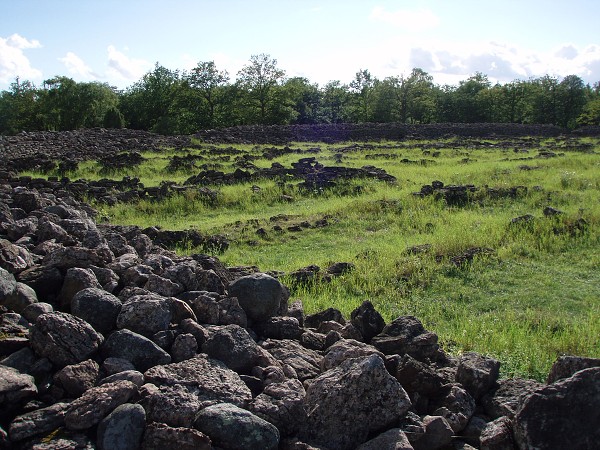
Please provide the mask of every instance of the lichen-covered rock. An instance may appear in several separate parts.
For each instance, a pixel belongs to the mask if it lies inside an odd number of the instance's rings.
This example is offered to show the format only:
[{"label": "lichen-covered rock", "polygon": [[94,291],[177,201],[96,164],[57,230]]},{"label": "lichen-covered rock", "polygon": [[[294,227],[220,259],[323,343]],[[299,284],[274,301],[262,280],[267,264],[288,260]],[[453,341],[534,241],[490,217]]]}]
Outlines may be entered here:
[{"label": "lichen-covered rock", "polygon": [[264,350],[252,339],[246,330],[237,325],[211,327],[209,336],[204,344],[202,349],[209,357],[223,361],[230,369],[240,373],[248,373],[253,366],[259,365],[263,359],[263,354]]},{"label": "lichen-covered rock", "polygon": [[33,398],[37,395],[38,391],[33,377],[27,374],[22,374],[15,369],[0,365],[0,419],[4,419],[5,417],[10,415],[25,403]]},{"label": "lichen-covered rock", "polygon": [[570,377],[540,388],[527,397],[517,410],[513,424],[516,442],[520,448],[525,449],[534,448],[538,449],[577,448],[585,449],[595,448],[600,440],[600,407],[600,367],[585,369],[576,373]]},{"label": "lichen-covered rock", "polygon": [[145,410],[138,404],[130,404],[126,403],[121,405],[116,408],[100,422],[97,432],[97,445],[99,450],[130,450],[139,448],[145,429],[146,421]]},{"label": "lichen-covered rock", "polygon": [[164,423],[173,427],[191,427],[199,410],[201,409],[202,405],[197,395],[189,391],[183,386],[173,385],[175,386],[162,386],[148,391],[147,395],[143,397],[141,403],[145,410],[149,421]]},{"label": "lichen-covered rock", "polygon": [[33,326],[30,338],[32,347],[40,356],[48,358],[54,364],[60,367],[84,361],[97,352],[104,339],[85,321],[68,313],[58,312],[53,312],[40,315]]},{"label": "lichen-covered rock", "polygon": [[479,399],[493,387],[498,378],[500,365],[499,361],[489,357],[472,352],[466,352],[461,355],[456,375],[456,381],[462,384],[475,399]]},{"label": "lichen-covered rock", "polygon": [[213,442],[213,445],[226,449],[265,450],[274,450],[278,448],[280,436],[277,427],[246,410],[229,403],[220,403],[208,407],[200,411],[195,422],[195,428],[209,436]]},{"label": "lichen-covered rock", "polygon": [[128,329],[143,336],[150,337],[160,331],[167,330],[172,317],[171,310],[167,299],[156,295],[136,295],[126,300],[122,305],[121,310],[117,318],[117,327],[121,329]]},{"label": "lichen-covered rock", "polygon": [[76,316],[81,318],[86,321],[99,332],[104,334],[114,329],[116,325],[117,318],[122,307],[122,303],[117,297],[102,289],[96,288],[86,288],[76,293],[71,300],[71,313]]},{"label": "lichen-covered rock", "polygon": [[212,450],[213,448],[210,438],[196,429],[184,427],[171,427],[165,424],[155,422],[148,425],[144,434],[144,438],[141,446],[142,450],[163,450],[171,448],[179,450]]},{"label": "lichen-covered rock", "polygon": [[137,394],[138,390],[137,386],[133,383],[129,381],[118,381],[116,382],[107,384],[89,389],[80,397],[72,402],[66,412],[65,417],[65,423],[68,429],[73,430],[85,430],[97,424],[118,406],[127,402]]},{"label": "lichen-covered rock", "polygon": [[340,365],[324,373],[310,383],[307,389],[305,402],[308,415],[305,432],[309,439],[328,447],[339,449],[350,449],[366,441],[369,434],[374,431],[384,429],[398,421],[408,410],[411,404],[408,396],[398,381],[387,372],[383,359],[378,355],[374,354],[369,356],[347,360]]},{"label": "lichen-covered rock", "polygon": [[155,366],[145,372],[144,376],[147,383],[152,383],[159,387],[180,385],[192,392],[202,401],[222,401],[245,407],[250,401],[252,397],[249,389],[240,378],[238,374],[230,369],[220,361],[211,359],[201,354],[191,359],[176,363]]},{"label": "lichen-covered rock", "polygon": [[547,384],[551,384],[558,380],[570,377],[580,370],[593,367],[600,367],[600,358],[589,358],[577,356],[564,355],[558,357],[551,367],[547,380]]},{"label": "lichen-covered rock", "polygon": [[380,434],[374,438],[362,444],[355,449],[357,450],[413,450],[413,448],[404,432],[398,428],[393,428]]},{"label": "lichen-covered rock", "polygon": [[170,355],[149,339],[141,335],[128,330],[120,330],[110,334],[101,348],[101,353],[104,358],[121,358],[131,362],[136,369],[143,372],[152,367],[158,365],[171,363],[171,359]]},{"label": "lichen-covered rock", "polygon": [[249,319],[256,322],[261,322],[275,315],[280,315],[287,310],[287,303],[289,296],[289,291],[276,279],[264,273],[257,273],[244,276],[232,282],[228,287],[228,291],[230,295],[237,298],[240,305],[244,310]]},{"label": "lichen-covered rock", "polygon": [[303,425],[306,418],[306,413],[304,402],[306,392],[301,382],[295,379],[290,379],[280,382],[267,384],[263,390],[252,402],[249,409],[255,414],[271,423],[275,425],[279,431],[281,436],[289,436],[293,435],[299,431]]},{"label": "lichen-covered rock", "polygon": [[303,381],[309,378],[314,378],[321,372],[320,365],[322,358],[320,354],[315,351],[305,348],[298,342],[291,340],[276,340],[268,339],[262,343],[262,347],[265,349],[279,361],[284,364],[290,365],[296,372],[299,380]]},{"label": "lichen-covered rock", "polygon": [[436,334],[426,330],[418,319],[412,316],[402,316],[397,318],[389,324],[385,326],[381,333],[371,339],[371,344],[383,353],[387,355],[399,354],[400,355],[408,354],[419,361],[425,361],[429,359],[436,359],[439,350],[438,339]]},{"label": "lichen-covered rock", "polygon": [[49,433],[64,425],[64,418],[66,411],[70,403],[55,403],[53,405],[35,410],[21,415],[15,418],[10,424],[9,433],[11,441],[16,442]]},{"label": "lichen-covered rock", "polygon": [[99,366],[94,360],[87,360],[80,363],[66,366],[54,374],[54,381],[66,391],[70,397],[74,398],[78,397],[91,388],[95,386],[99,376]]}]

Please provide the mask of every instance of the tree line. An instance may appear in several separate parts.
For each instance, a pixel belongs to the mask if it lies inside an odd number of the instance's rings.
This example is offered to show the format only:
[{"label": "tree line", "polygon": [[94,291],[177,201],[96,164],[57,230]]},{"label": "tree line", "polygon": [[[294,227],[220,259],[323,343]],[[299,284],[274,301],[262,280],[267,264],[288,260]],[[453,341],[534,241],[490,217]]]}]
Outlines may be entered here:
[{"label": "tree line", "polygon": [[65,76],[58,76],[44,81],[41,86],[17,78],[8,89],[0,93],[0,133],[9,135],[24,131],[46,130],[61,131],[87,127],[128,128],[147,130],[163,134],[191,134],[202,129],[254,124],[294,124],[384,122],[417,123],[453,122],[460,123],[523,123],[552,124],[571,129],[585,125],[600,125],[600,81],[591,86],[575,75],[559,78],[547,75],[538,78],[493,84],[484,73],[476,73],[457,85],[437,85],[431,75],[417,67],[407,75],[392,76],[380,80],[365,69],[359,70],[348,85],[335,80],[320,86],[302,77],[289,77],[268,54],[253,55],[232,81],[227,71],[218,69],[213,61],[200,62],[190,71],[170,70],[158,64],[127,89],[119,90],[101,82],[77,82]]}]

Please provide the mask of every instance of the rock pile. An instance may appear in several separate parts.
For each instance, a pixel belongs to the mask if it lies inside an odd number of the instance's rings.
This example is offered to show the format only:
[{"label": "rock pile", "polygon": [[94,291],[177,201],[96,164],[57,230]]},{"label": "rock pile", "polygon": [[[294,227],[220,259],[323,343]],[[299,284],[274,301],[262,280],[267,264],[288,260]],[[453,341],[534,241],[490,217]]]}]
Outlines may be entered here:
[{"label": "rock pile", "polygon": [[2,183],[0,193],[0,448],[31,449],[85,448],[112,449],[382,449],[428,449],[593,448],[600,439],[600,359],[561,357],[555,364],[546,384],[520,379],[499,380],[499,361],[472,352],[453,358],[439,346],[436,334],[425,329],[417,317],[400,316],[388,324],[367,300],[346,319],[334,308],[306,316],[300,302],[289,302],[290,292],[278,279],[250,268],[226,268],[215,258],[198,254],[181,258],[157,245],[155,236],[138,229],[96,224],[93,210],[69,196]]}]

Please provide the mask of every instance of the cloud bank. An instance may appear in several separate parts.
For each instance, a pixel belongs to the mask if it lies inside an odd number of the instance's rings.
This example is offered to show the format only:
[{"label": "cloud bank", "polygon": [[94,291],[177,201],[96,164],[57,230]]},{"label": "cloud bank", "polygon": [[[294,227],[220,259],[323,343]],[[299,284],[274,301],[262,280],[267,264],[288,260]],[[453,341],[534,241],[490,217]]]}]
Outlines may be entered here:
[{"label": "cloud bank", "polygon": [[24,50],[40,48],[42,47],[41,43],[37,40],[29,40],[16,33],[6,38],[0,37],[0,83],[10,83],[17,77],[30,80],[42,78],[42,72],[32,66],[27,56],[25,55]]}]

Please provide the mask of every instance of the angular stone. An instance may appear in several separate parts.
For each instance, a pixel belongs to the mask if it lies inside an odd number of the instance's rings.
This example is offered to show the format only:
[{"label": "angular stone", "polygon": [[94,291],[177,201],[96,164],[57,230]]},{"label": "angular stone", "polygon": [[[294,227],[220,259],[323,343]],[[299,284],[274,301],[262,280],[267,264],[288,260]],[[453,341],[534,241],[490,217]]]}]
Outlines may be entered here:
[{"label": "angular stone", "polygon": [[172,315],[169,303],[165,298],[153,294],[149,295],[135,295],[122,304],[121,310],[117,318],[117,327],[121,329],[128,329],[143,336],[150,337],[157,332],[167,330],[171,321]]},{"label": "angular stone", "polygon": [[506,416],[512,419],[518,407],[526,396],[544,386],[541,383],[527,379],[516,378],[502,380],[498,382],[498,386],[490,391],[482,398],[481,402],[486,412],[493,420],[503,416]]},{"label": "angular stone", "polygon": [[223,361],[230,369],[240,373],[248,373],[252,367],[259,365],[263,359],[263,354],[264,350],[252,339],[246,330],[236,325],[228,325],[214,327],[210,329],[210,335],[204,344],[202,349],[209,357]]},{"label": "angular stone", "polygon": [[170,355],[149,339],[141,335],[128,330],[120,330],[110,334],[101,349],[101,354],[105,357],[122,358],[131,362],[136,369],[143,372],[154,366],[163,364],[167,364],[172,361]]},{"label": "angular stone", "polygon": [[0,420],[9,416],[20,407],[28,401],[32,399],[37,395],[38,391],[33,377],[27,374],[22,374],[15,369],[0,365]]},{"label": "angular stone", "polygon": [[136,395],[138,390],[136,385],[129,381],[119,381],[107,384],[89,389],[80,397],[72,402],[67,410],[65,417],[65,423],[67,427],[72,430],[85,430],[97,424],[118,406],[127,402]]},{"label": "angular stone", "polygon": [[433,410],[432,415],[437,416],[441,416],[445,418],[452,428],[455,435],[464,429],[475,412],[475,401],[471,395],[459,384],[444,385],[444,387],[439,394],[439,397],[430,402],[430,408]]},{"label": "angular stone", "polygon": [[328,370],[339,365],[344,361],[348,359],[367,356],[376,354],[383,358],[384,356],[381,352],[371,345],[352,339],[342,339],[328,348],[321,362],[321,370]]},{"label": "angular stone", "polygon": [[443,416],[428,416],[423,417],[423,423],[425,427],[425,434],[419,439],[412,443],[414,450],[435,450],[444,448],[452,441],[453,432],[451,427]]},{"label": "angular stone", "polygon": [[387,372],[383,359],[379,355],[374,354],[369,356],[347,360],[340,365],[324,373],[310,383],[307,389],[305,403],[308,416],[305,432],[308,438],[327,447],[339,449],[350,449],[366,441],[369,433],[386,428],[394,424],[407,412],[411,405],[409,398],[398,381]]},{"label": "angular stone", "polygon": [[179,450],[213,450],[212,442],[209,437],[197,430],[185,427],[173,427],[160,423],[150,423],[146,428],[142,445],[142,450],[163,450],[171,448]]},{"label": "angular stone", "polygon": [[412,316],[401,316],[385,326],[381,333],[371,340],[371,344],[387,355],[397,354],[402,355],[407,354],[420,361],[425,361],[428,359],[435,359],[439,350],[438,339],[436,334],[425,330],[421,322],[416,318]]},{"label": "angular stone", "polygon": [[351,324],[359,331],[365,342],[370,342],[371,339],[382,331],[385,325],[385,322],[383,318],[375,309],[372,303],[368,300],[363,302],[360,306],[351,312]]},{"label": "angular stone", "polygon": [[189,391],[184,386],[174,386],[162,386],[153,390],[146,396],[142,399],[141,403],[145,410],[149,421],[164,423],[173,427],[191,427],[199,410],[203,407],[197,395]]},{"label": "angular stone", "polygon": [[146,422],[145,411],[141,405],[125,403],[116,408],[100,422],[97,432],[97,445],[99,450],[130,450],[139,448],[145,430]]},{"label": "angular stone", "polygon": [[580,370],[593,367],[600,367],[600,358],[590,358],[568,355],[564,355],[557,358],[557,359],[553,364],[548,375],[547,384],[551,384],[558,380],[570,377]]},{"label": "angular stone", "polygon": [[275,426],[246,410],[234,405],[226,403],[221,403],[207,407],[200,411],[195,422],[195,428],[209,436],[213,442],[213,445],[226,449],[265,450],[274,450],[278,448],[280,436]]},{"label": "angular stone", "polygon": [[484,427],[480,436],[480,444],[482,450],[513,450],[515,447],[513,437],[512,425],[510,419],[506,417],[501,417],[491,422],[490,422]]},{"label": "angular stone", "polygon": [[15,418],[10,424],[9,433],[10,437],[13,442],[21,441],[32,437],[46,434],[51,432],[64,425],[64,418],[66,411],[70,403],[55,403],[53,405],[26,413]]},{"label": "angular stone", "polygon": [[99,376],[99,366],[94,360],[87,360],[80,363],[66,366],[54,374],[54,381],[58,383],[71,397],[75,398],[81,395],[89,389],[95,386]]},{"label": "angular stone", "polygon": [[9,241],[5,239],[0,239],[0,267],[11,273],[18,273],[34,265],[33,259],[30,253],[24,248],[18,245],[13,244]]},{"label": "angular stone", "polygon": [[87,288],[93,288],[102,289],[94,273],[89,269],[76,267],[74,268],[68,268],[62,287],[58,296],[58,302],[63,310],[70,311],[72,299],[80,291]]},{"label": "angular stone", "polygon": [[13,311],[17,313],[22,314],[25,309],[30,305],[36,303],[38,301],[36,292],[30,287],[22,283],[17,282],[15,290],[5,298],[4,306]]},{"label": "angular stone", "polygon": [[0,267],[0,304],[4,304],[6,298],[16,290],[17,283],[13,274],[4,269],[5,268]]},{"label": "angular stone", "polygon": [[134,370],[125,370],[108,376],[99,381],[98,384],[99,386],[104,384],[116,382],[125,380],[133,382],[136,386],[141,387],[144,383],[144,377],[142,373],[138,371]]},{"label": "angular stone", "polygon": [[108,248],[96,248],[92,249],[84,247],[74,246],[59,248],[53,251],[46,256],[43,261],[43,265],[55,267],[62,269],[75,268],[87,268],[92,265],[96,266],[103,267],[113,259],[113,255]]},{"label": "angular stone", "polygon": [[40,315],[32,329],[30,338],[33,349],[42,357],[46,357],[54,364],[60,367],[81,362],[96,353],[103,341],[103,337],[99,334],[84,320],[66,313],[58,312],[53,312]]},{"label": "angular stone", "polygon": [[279,316],[275,317],[272,317],[254,327],[256,332],[261,336],[265,338],[280,339],[288,339],[299,340],[304,331],[300,327],[297,319],[292,317],[284,317]]},{"label": "angular stone", "polygon": [[301,382],[295,379],[289,379],[281,382],[268,384],[264,389],[252,402],[249,409],[255,414],[271,423],[275,425],[279,431],[281,436],[290,436],[296,434],[302,427],[306,419],[306,412],[304,404],[306,393],[304,388]]},{"label": "angular stone", "polygon": [[249,319],[256,322],[261,322],[275,315],[280,315],[287,310],[287,303],[289,296],[289,291],[276,279],[264,273],[257,273],[244,276],[232,282],[228,287],[229,296],[237,297],[240,305],[244,310]]},{"label": "angular stone", "polygon": [[196,357],[178,363],[156,366],[148,370],[144,374],[146,382],[155,384],[157,386],[169,386],[182,385],[191,392],[195,393],[201,401],[223,401],[243,407],[249,403],[252,397],[249,389],[240,378],[238,374],[226,367],[224,363],[211,359],[204,355],[197,355]]},{"label": "angular stone", "polygon": [[279,361],[284,364],[290,365],[296,372],[300,381],[315,377],[321,372],[320,365],[322,358],[316,351],[307,349],[297,342],[290,340],[276,340],[268,339],[262,343],[262,347],[265,349]]},{"label": "angular stone", "polygon": [[180,362],[193,357],[197,354],[198,350],[198,344],[195,337],[189,333],[185,333],[176,336],[174,341],[171,347],[171,354],[173,362]]},{"label": "angular stone", "polygon": [[472,352],[466,352],[461,355],[456,376],[456,381],[462,384],[475,399],[479,399],[493,387],[498,379],[500,364],[498,360]]},{"label": "angular stone", "polygon": [[417,360],[406,354],[399,361],[396,371],[396,377],[406,391],[410,394],[414,392],[427,396],[433,396],[438,392],[445,383],[443,378],[430,366]]},{"label": "angular stone", "polygon": [[362,444],[355,449],[357,450],[414,450],[407,437],[401,429],[397,428],[393,428]]},{"label": "angular stone", "polygon": [[121,310],[122,304],[117,297],[102,289],[96,288],[86,288],[76,293],[71,301],[71,313],[76,316],[81,318],[86,321],[99,332],[105,334],[112,330],[116,327],[117,318]]},{"label": "angular stone", "polygon": [[516,442],[520,448],[552,449],[563,448],[579,448],[584,449],[595,448],[600,440],[600,407],[600,367],[585,369],[576,373],[571,377],[560,380],[552,384],[542,387],[526,398],[517,410],[513,424]]},{"label": "angular stone", "polygon": [[326,310],[310,315],[306,316],[304,326],[310,328],[318,328],[322,322],[330,321],[334,321],[338,323],[343,326],[345,323],[342,313],[338,310],[333,308],[327,308]]}]

